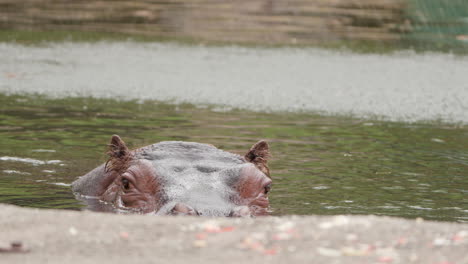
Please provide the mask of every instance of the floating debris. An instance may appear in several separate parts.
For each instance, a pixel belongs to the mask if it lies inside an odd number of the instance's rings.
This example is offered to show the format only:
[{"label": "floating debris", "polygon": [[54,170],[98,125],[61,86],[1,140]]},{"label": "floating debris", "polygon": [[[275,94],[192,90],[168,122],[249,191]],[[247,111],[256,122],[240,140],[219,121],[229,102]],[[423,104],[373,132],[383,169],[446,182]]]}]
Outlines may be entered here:
[{"label": "floating debris", "polygon": [[56,152],[56,150],[48,149],[34,149],[30,151],[35,152],[48,152],[52,153]]},{"label": "floating debris", "polygon": [[70,184],[58,182],[56,183],[48,183],[50,184],[60,186],[70,187],[72,185]]},{"label": "floating debris", "polygon": [[445,141],[441,139],[436,138],[432,138],[431,140],[432,142],[441,143],[445,143]]},{"label": "floating debris", "polygon": [[4,173],[10,174],[14,174],[27,175],[31,175],[31,173],[18,171],[14,170],[3,170]]},{"label": "floating debris", "polygon": [[312,189],[317,190],[323,190],[330,189],[330,187],[328,186],[322,185],[320,186],[312,187]]},{"label": "floating debris", "polygon": [[4,157],[0,157],[0,161],[9,161],[18,162],[29,163],[35,165],[35,166],[39,165],[52,164],[58,164],[62,162],[63,161],[57,160],[51,160],[45,161],[29,158],[12,157],[8,156],[2,156]]}]

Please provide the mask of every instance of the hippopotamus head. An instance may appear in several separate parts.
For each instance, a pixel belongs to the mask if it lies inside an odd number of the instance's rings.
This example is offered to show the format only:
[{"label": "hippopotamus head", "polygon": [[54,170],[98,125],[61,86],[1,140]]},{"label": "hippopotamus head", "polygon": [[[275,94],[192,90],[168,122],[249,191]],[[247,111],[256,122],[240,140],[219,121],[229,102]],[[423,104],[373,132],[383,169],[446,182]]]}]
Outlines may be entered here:
[{"label": "hippopotamus head", "polygon": [[130,151],[119,136],[114,135],[111,140],[108,153],[109,160],[72,183],[72,189],[79,197],[93,197],[118,210],[160,215],[194,215],[217,216],[240,216],[263,215],[267,214],[269,204],[268,196],[271,186],[271,181],[267,164],[267,159],[269,155],[269,147],[265,141],[259,141],[243,156],[223,151],[211,145],[198,143],[173,141],[162,142]]}]

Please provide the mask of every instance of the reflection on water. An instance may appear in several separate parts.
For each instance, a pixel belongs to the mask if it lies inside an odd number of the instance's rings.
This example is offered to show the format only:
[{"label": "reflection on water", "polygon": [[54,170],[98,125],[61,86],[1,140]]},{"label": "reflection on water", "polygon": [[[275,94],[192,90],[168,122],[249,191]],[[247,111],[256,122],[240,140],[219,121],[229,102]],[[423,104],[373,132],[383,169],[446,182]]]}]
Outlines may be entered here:
[{"label": "reflection on water", "polygon": [[134,148],[165,140],[179,140],[209,143],[223,149],[241,154],[257,140],[263,138],[270,142],[274,157],[270,163],[274,185],[271,195],[272,214],[372,214],[408,217],[422,217],[428,219],[468,222],[468,173],[468,131],[467,126],[416,124],[374,121],[308,114],[265,113],[233,110],[226,112],[186,105],[170,105],[150,101],[142,103],[86,98],[64,99],[46,99],[41,97],[0,95],[0,202],[33,207],[78,209],[83,207],[73,196],[68,186],[76,177],[85,173],[105,160],[104,150],[111,134],[119,134]]}]

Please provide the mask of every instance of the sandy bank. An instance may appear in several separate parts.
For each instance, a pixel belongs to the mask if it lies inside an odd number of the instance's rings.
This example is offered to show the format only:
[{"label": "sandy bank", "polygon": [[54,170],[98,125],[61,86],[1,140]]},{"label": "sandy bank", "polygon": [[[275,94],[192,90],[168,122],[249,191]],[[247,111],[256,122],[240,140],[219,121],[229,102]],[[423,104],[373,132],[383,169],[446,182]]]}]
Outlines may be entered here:
[{"label": "sandy bank", "polygon": [[136,215],[120,215],[86,212],[21,208],[9,205],[0,205],[0,225],[1,229],[0,246],[7,249],[12,241],[20,241],[28,252],[22,253],[0,253],[1,263],[127,263],[131,261],[138,263],[213,263],[250,261],[249,263],[267,262],[272,263],[292,263],[399,263],[468,263],[468,225],[463,224],[400,219],[396,218],[368,216],[306,216],[270,217],[251,219],[220,219],[177,217],[155,217]]}]

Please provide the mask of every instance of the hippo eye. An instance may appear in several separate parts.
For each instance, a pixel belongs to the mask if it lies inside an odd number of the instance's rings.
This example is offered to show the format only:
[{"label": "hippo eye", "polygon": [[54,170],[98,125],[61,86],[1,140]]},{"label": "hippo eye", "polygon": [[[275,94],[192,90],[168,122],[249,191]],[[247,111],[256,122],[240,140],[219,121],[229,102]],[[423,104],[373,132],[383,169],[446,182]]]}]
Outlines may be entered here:
[{"label": "hippo eye", "polygon": [[122,178],[121,183],[122,183],[122,187],[126,190],[128,190],[130,187],[130,183],[128,179],[124,178]]},{"label": "hippo eye", "polygon": [[264,194],[268,194],[271,189],[271,184],[268,184],[268,185],[264,187]]}]

